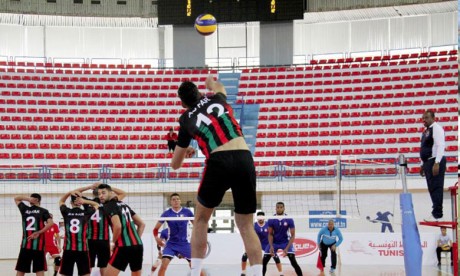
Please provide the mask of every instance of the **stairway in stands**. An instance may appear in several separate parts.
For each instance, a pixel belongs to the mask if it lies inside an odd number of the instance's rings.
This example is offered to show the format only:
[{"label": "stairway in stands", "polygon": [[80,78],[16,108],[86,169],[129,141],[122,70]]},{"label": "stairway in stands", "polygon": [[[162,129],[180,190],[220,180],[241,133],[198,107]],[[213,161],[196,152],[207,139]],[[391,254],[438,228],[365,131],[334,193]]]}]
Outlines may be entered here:
[{"label": "stairway in stands", "polygon": [[240,121],[240,124],[242,128],[245,139],[252,153],[256,152],[255,151],[255,147],[257,130],[259,105],[257,104],[248,105],[244,104],[236,104],[236,100],[238,92],[240,73],[219,73],[219,79],[226,88],[227,96],[227,100],[232,106],[234,110],[236,119]]}]

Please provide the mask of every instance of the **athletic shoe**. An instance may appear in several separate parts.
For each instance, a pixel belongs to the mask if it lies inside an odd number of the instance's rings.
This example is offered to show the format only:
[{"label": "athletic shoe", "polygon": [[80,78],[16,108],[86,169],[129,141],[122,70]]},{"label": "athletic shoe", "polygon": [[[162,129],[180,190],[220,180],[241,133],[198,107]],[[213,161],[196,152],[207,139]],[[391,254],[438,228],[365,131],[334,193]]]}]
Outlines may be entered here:
[{"label": "athletic shoe", "polygon": [[335,273],[336,268],[335,270],[335,268],[331,268],[330,271],[331,274]]},{"label": "athletic shoe", "polygon": [[246,276],[246,274],[242,273],[241,276]]}]

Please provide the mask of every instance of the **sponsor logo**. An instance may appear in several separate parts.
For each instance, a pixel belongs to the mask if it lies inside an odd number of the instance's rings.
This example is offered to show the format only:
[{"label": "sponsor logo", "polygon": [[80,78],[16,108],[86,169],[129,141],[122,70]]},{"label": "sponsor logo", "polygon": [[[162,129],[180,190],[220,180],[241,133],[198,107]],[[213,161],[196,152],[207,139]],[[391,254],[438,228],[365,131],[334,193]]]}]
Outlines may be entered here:
[{"label": "sponsor logo", "polygon": [[295,238],[293,245],[295,250],[296,258],[308,256],[315,253],[318,249],[318,246],[316,242],[312,240],[304,238]]}]

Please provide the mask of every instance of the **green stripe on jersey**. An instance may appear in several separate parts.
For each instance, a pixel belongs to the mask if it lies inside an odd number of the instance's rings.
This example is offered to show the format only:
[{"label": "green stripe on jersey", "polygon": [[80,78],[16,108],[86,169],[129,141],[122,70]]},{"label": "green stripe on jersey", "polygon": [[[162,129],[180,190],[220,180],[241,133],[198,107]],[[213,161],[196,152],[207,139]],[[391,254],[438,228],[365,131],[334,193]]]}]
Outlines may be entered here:
[{"label": "green stripe on jersey", "polygon": [[131,246],[131,244],[128,232],[128,228],[129,226],[125,215],[121,215],[122,219],[122,225],[126,227],[122,227],[123,231],[122,235],[125,242],[124,246]]},{"label": "green stripe on jersey", "polygon": [[[223,115],[225,116],[221,116],[222,119],[225,125],[229,131],[229,133],[232,139],[237,137],[239,136],[235,133],[233,125],[228,115]],[[229,140],[231,140],[230,138]]]},{"label": "green stripe on jersey", "polygon": [[208,142],[208,144],[211,149],[212,150],[218,147],[214,138],[214,137],[207,126],[202,126],[204,125],[200,126],[199,131],[207,138]]}]

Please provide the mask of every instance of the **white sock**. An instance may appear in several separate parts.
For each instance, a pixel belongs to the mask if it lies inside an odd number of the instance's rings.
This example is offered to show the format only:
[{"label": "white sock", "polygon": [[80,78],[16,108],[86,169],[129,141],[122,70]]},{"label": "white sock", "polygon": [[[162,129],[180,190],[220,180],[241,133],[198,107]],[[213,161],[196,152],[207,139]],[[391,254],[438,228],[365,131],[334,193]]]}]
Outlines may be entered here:
[{"label": "white sock", "polygon": [[262,273],[262,268],[263,268],[261,264],[256,264],[258,265],[252,265],[251,267],[251,271],[252,275],[256,276],[260,276],[264,275]]},{"label": "white sock", "polygon": [[242,274],[246,274],[246,270],[242,270]]},{"label": "white sock", "polygon": [[192,258],[191,261],[191,276],[200,276],[203,260],[204,259],[198,258]]}]

